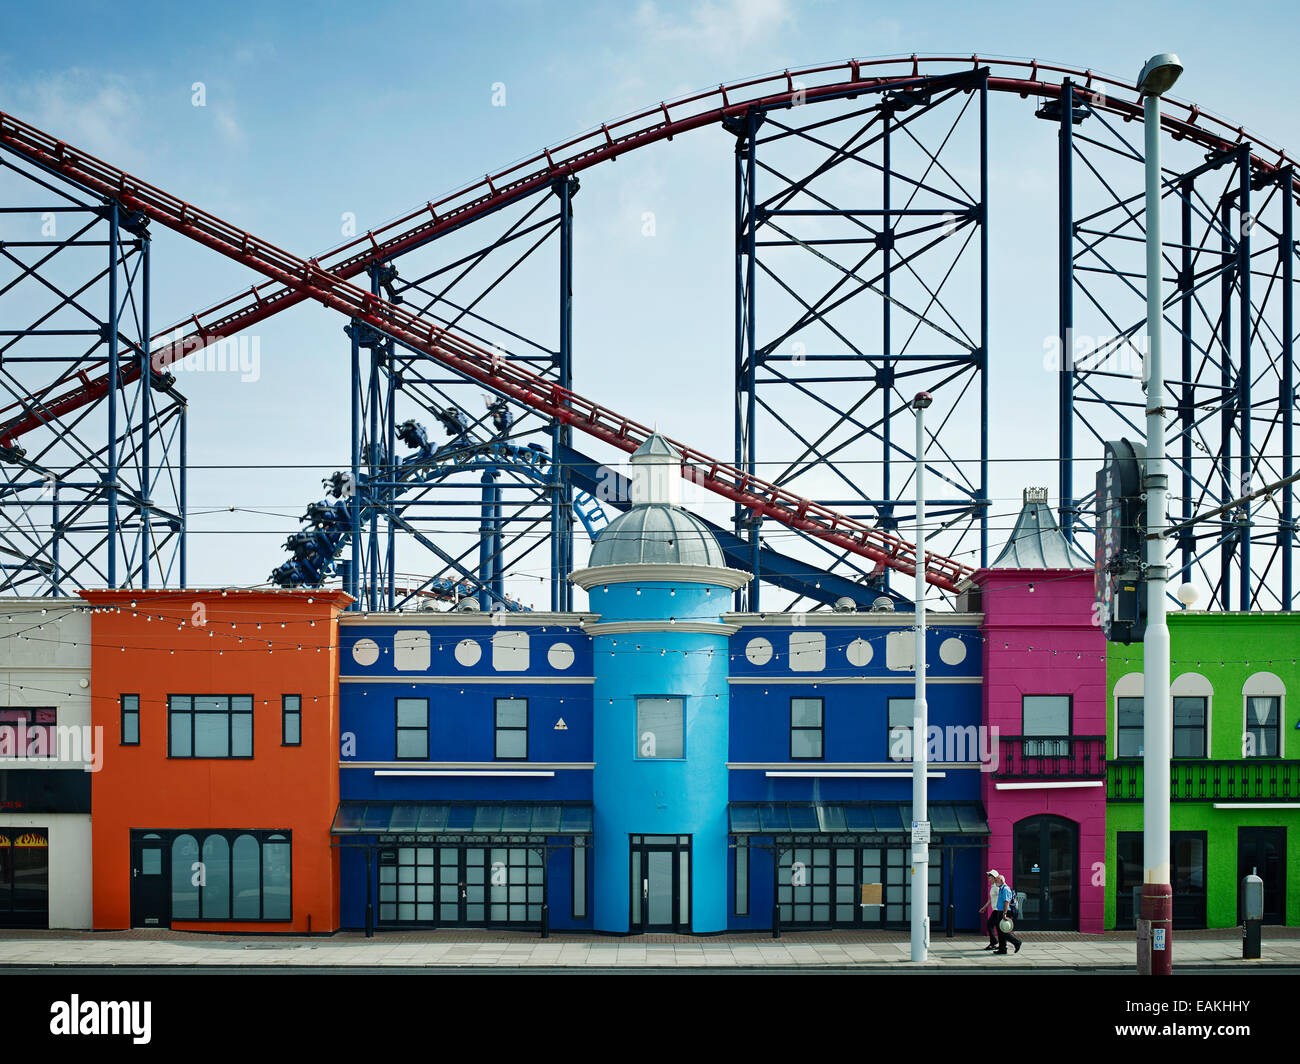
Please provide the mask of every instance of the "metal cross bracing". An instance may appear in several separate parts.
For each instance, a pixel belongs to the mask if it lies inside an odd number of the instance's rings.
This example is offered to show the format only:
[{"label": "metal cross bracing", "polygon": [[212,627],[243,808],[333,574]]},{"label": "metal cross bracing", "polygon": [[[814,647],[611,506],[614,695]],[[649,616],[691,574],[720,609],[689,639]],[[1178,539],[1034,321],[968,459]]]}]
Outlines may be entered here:
[{"label": "metal cross bracing", "polygon": [[[184,586],[185,579],[185,401],[168,373],[140,373],[150,360],[150,239],[147,216],[122,207],[116,200],[0,145],[0,326],[0,421],[26,420],[30,426],[21,438],[0,443],[0,593],[65,596],[83,588]],[[104,382],[75,407],[60,409],[53,400],[68,388],[85,386],[95,376]]]},{"label": "metal cross bracing", "polygon": [[[1064,87],[1051,79],[1060,75],[1078,76],[1092,111],[1124,122],[1141,115],[1141,105],[1131,84],[1039,62],[950,56],[911,56],[830,64],[759,77],[682,97],[605,125],[520,162],[306,263],[0,113],[0,142],[61,172],[73,174],[98,190],[263,273],[269,280],[191,319],[194,329],[182,342],[155,348],[156,366],[308,298],[354,316],[485,387],[628,451],[643,439],[647,430],[570,392],[533,387],[532,374],[511,371],[476,345],[463,343],[341,282],[523,196],[550,188],[556,178],[572,175],[628,152],[696,129],[739,121],[751,110],[762,114],[801,103],[820,105],[918,80],[922,71],[989,71],[987,90],[1057,102]],[[908,547],[903,541],[746,472],[685,448],[684,472],[746,508],[812,533],[820,542],[907,572],[912,566]],[[1166,132],[1209,151],[1231,150],[1246,142],[1242,129],[1193,105],[1165,97],[1162,122]],[[1255,139],[1248,163],[1255,181],[1288,169],[1289,157]],[[51,397],[46,406],[64,412],[92,400],[103,379],[91,377]],[[966,567],[928,558],[927,575],[938,586],[953,586]],[[33,428],[33,418],[22,415],[0,424],[0,443],[11,443]],[[129,382],[133,367],[127,366],[120,377]]]},{"label": "metal cross bracing", "polygon": [[[735,464],[892,533],[916,519],[911,398],[920,390],[934,394],[937,414],[927,444],[927,472],[943,486],[929,503],[937,553],[982,565],[987,555],[988,446],[987,335],[987,69],[845,91],[839,99],[751,111],[726,123],[735,136],[736,326]],[[888,570],[808,537],[799,553],[820,568],[845,574],[861,585],[852,597],[865,607],[888,586]],[[751,544],[750,570],[761,576],[762,526],[738,505],[733,520]],[[761,579],[737,593],[737,608],[759,609]],[[975,463],[953,461],[953,454],[980,456]],[[789,608],[803,608],[803,596],[796,595]]]},{"label": "metal cross bracing", "polygon": [[[1164,164],[1164,316],[1170,352],[1164,390],[1168,453],[1172,461],[1170,521],[1179,522],[1292,475],[1296,412],[1293,302],[1296,258],[1293,218],[1297,188],[1291,166],[1266,170],[1254,165],[1250,142],[1210,150],[1177,139]],[[1144,437],[1144,205],[1142,132],[1091,106],[1091,93],[1066,82],[1069,105],[1039,112],[1060,125],[1060,342],[1064,360],[1060,392],[1062,528],[1072,536],[1089,529],[1090,496],[1075,497],[1075,484],[1091,482],[1100,440]],[[1202,585],[1215,609],[1291,609],[1294,602],[1294,572],[1297,550],[1294,486],[1287,484],[1216,519],[1182,529],[1170,540],[1170,567],[1177,580]]]},{"label": "metal cross bracing", "polygon": [[[447,369],[422,352],[354,319],[347,329],[352,341],[352,466],[350,482],[361,487],[352,501],[359,534],[353,537],[343,585],[358,599],[353,608],[397,608],[395,572],[435,564],[429,582],[469,580],[482,608],[513,608],[520,594],[506,595],[505,576],[526,570],[549,583],[552,610],[570,610],[575,496],[563,466],[545,457],[571,440],[570,430],[559,422]],[[473,229],[455,228],[368,270],[372,292],[487,347],[494,359],[516,363],[566,388],[571,384],[572,201],[578,182],[572,178],[558,181],[547,192],[521,197],[480,220]],[[441,476],[434,482],[413,483],[395,446],[399,442],[429,453],[429,431],[447,434],[447,448],[475,451],[509,440],[512,448],[530,447],[542,458],[538,467],[511,462],[465,464],[463,476]],[[417,545],[424,549],[418,566],[397,551]],[[484,243],[490,226],[500,230]]]},{"label": "metal cross bracing", "polygon": [[[21,122],[0,113],[0,139],[41,163],[75,175],[80,182],[114,193],[118,200],[197,242],[256,269],[286,287],[308,293],[313,300],[373,328],[406,347],[508,399],[513,399],[628,453],[634,451],[653,434],[648,427],[589,400],[405,308],[351,284],[309,260],[303,260]],[[919,567],[927,583],[953,591],[972,569],[931,552],[918,560],[912,544],[672,440],[682,455],[682,474],[704,488],[801,531],[811,532],[830,544],[908,573]]]}]

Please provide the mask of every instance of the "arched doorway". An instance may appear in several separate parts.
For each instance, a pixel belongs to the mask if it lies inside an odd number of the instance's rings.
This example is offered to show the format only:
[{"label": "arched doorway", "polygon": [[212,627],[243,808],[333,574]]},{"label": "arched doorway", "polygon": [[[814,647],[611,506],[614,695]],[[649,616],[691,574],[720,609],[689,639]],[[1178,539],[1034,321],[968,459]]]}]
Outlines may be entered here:
[{"label": "arched doorway", "polygon": [[1051,815],[1038,815],[1019,821],[1013,829],[1013,877],[1010,884],[1016,891],[1025,895],[1020,924],[1026,929],[1057,930],[1078,930],[1078,824],[1065,818]]}]

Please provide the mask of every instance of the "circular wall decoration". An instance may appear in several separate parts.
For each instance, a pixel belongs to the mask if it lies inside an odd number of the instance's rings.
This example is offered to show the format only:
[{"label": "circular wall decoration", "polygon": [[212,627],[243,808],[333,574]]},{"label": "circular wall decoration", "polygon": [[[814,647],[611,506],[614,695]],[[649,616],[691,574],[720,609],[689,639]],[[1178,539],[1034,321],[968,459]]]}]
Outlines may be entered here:
[{"label": "circular wall decoration", "polygon": [[865,639],[857,638],[846,647],[846,656],[851,666],[861,667],[870,663],[873,655],[871,644]]},{"label": "circular wall decoration", "polygon": [[547,660],[551,667],[557,670],[564,670],[569,668],[573,663],[575,656],[573,649],[568,643],[558,642],[550,647],[547,654]]},{"label": "circular wall decoration", "polygon": [[371,666],[379,659],[379,646],[374,640],[367,638],[361,638],[354,643],[352,649],[352,656],[355,663],[362,666]]},{"label": "circular wall decoration", "polygon": [[457,644],[454,653],[455,660],[464,667],[471,667],[479,662],[482,656],[482,650],[480,644],[472,639],[464,639]]},{"label": "circular wall decoration", "polygon": [[958,638],[953,637],[944,640],[939,647],[939,655],[942,662],[948,665],[954,666],[962,663],[967,655],[967,648],[965,642]]},{"label": "circular wall decoration", "polygon": [[748,661],[752,664],[758,666],[765,665],[772,659],[773,649],[771,642],[764,637],[755,637],[748,642],[745,653]]}]

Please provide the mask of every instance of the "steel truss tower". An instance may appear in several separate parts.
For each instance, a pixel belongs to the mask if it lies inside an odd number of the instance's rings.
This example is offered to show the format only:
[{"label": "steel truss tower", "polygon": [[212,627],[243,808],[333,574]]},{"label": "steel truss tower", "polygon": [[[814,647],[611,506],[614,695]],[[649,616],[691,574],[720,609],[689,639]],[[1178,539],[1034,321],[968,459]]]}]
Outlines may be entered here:
[{"label": "steel truss tower", "polygon": [[[937,486],[928,506],[932,550],[971,565],[987,561],[988,455],[987,68],[950,75],[907,79],[884,86],[856,87],[810,106],[755,109],[724,124],[735,137],[735,466],[907,538],[916,521],[911,397],[922,389],[935,395],[934,415],[927,433],[926,469]],[[888,593],[888,571],[782,528],[782,549],[806,559],[810,571],[829,570]],[[760,549],[767,533],[739,506],[733,520],[751,546],[750,569],[761,577]],[[759,610],[761,580],[737,594],[737,608]],[[805,600],[798,595],[780,608],[800,608]]]},{"label": "steel truss tower", "polygon": [[[572,609],[572,590],[566,578],[573,566],[573,490],[565,467],[550,458],[571,441],[571,429],[434,363],[427,356],[354,320],[346,329],[351,341],[352,455],[350,502],[355,532],[342,569],[344,587],[357,598],[356,609],[396,609],[446,581],[471,586],[482,609],[518,607],[505,588],[506,574],[523,572],[549,582],[551,610]],[[473,227],[461,226],[368,269],[371,290],[550,379],[567,389],[572,383],[572,200],[579,181],[573,177],[555,180],[549,190],[509,202]],[[465,456],[464,475],[424,480],[407,476],[402,467],[423,447]],[[534,307],[523,325],[512,301],[541,290],[555,291],[558,272],[558,302]],[[419,582],[400,579],[399,539],[420,550]],[[507,444],[537,451],[537,464],[490,460],[494,447]],[[484,231],[493,225],[499,230],[484,244]]]},{"label": "steel truss tower", "polygon": [[[0,439],[0,591],[32,596],[73,594],[80,588],[179,587],[186,583],[185,452],[186,401],[169,373],[143,370],[150,365],[150,237],[145,217],[5,149],[0,153],[0,269],[0,421],[25,420],[25,433]],[[104,383],[70,409],[60,399],[94,379]]]},{"label": "steel truss tower", "polygon": [[[1176,524],[1292,475],[1296,408],[1293,298],[1297,249],[1294,238],[1295,176],[1290,166],[1266,173],[1251,165],[1252,146],[1243,140],[1235,146],[1207,153],[1202,147],[1166,152],[1163,183],[1164,233],[1164,318],[1168,339],[1164,393],[1168,452],[1176,467],[1170,483],[1170,521]],[[1142,127],[1128,125],[1091,105],[1093,93],[1066,81],[1060,106],[1038,112],[1060,124],[1060,344],[1064,357],[1060,382],[1061,523],[1068,535],[1089,528],[1091,474],[1076,469],[1085,455],[1099,455],[1101,440],[1143,436],[1144,236]],[[1293,609],[1296,536],[1295,485],[1288,485],[1205,523],[1183,530],[1170,543],[1170,571],[1209,590],[1211,609]]]}]

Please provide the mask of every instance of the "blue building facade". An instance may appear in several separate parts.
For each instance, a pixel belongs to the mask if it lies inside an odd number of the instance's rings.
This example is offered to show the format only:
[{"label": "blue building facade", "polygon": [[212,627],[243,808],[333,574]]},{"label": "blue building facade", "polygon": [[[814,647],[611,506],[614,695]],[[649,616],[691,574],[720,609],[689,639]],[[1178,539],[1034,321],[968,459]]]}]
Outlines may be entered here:
[{"label": "blue building facade", "polygon": [[[340,621],[340,805],[331,836],[341,852],[341,920],[344,927],[501,926],[624,933],[672,931],[702,934],[781,927],[904,927],[909,917],[913,617],[895,612],[749,615],[728,612],[734,592],[750,575],[730,568],[708,529],[674,503],[665,477],[680,461],[656,436],[633,459],[642,501],[601,531],[587,567],[571,577],[588,595],[590,612],[563,614],[463,612],[344,616]],[[976,929],[984,892],[983,857],[988,831],[980,801],[981,643],[978,614],[937,617],[928,637],[932,925]]]}]

